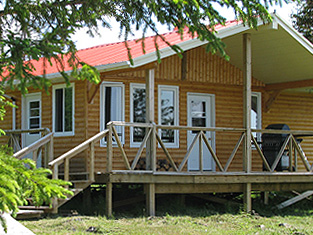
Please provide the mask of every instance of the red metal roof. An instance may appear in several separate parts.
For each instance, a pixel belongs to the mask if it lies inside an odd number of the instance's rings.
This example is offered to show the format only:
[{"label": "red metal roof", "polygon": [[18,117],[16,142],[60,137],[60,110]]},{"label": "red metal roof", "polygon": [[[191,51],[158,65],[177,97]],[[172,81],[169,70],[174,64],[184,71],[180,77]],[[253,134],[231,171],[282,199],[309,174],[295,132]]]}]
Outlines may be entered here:
[{"label": "red metal roof", "polygon": [[[93,66],[98,66],[112,64],[127,61],[129,60],[127,49],[124,42],[113,43],[105,44],[85,49],[78,50],[77,57],[82,61]],[[145,53],[143,52],[142,45],[142,41],[137,39],[127,41],[133,59],[156,51],[155,44],[155,36],[152,36],[145,38]],[[183,37],[175,30],[171,32],[163,34],[162,35],[167,41],[173,45],[186,41],[193,39],[187,28],[184,31]],[[34,73],[36,75],[42,75],[44,72],[44,67],[43,58],[38,61],[31,61],[36,69]],[[46,63],[46,74],[50,74],[57,73],[58,69],[54,62],[52,66]],[[233,26],[239,24],[237,20],[227,21],[225,26],[219,25],[216,26],[216,30],[220,30],[220,29]],[[165,42],[158,38],[157,43],[160,50],[168,46]],[[66,62],[64,71],[69,71],[71,70],[70,66]]]}]

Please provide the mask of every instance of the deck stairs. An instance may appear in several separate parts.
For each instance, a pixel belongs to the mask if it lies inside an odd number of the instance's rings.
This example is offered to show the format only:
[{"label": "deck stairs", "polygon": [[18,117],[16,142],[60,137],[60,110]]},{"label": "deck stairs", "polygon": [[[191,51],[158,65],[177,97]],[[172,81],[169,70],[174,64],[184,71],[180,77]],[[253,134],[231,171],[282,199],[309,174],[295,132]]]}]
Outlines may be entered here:
[{"label": "deck stairs", "polygon": [[[105,130],[88,139],[62,155],[54,159],[53,144],[54,133],[49,131],[47,128],[24,130],[5,131],[12,138],[16,140],[11,143],[19,143],[21,138],[22,133],[42,132],[42,137],[30,145],[23,148],[12,145],[12,147],[18,151],[13,154],[13,157],[20,159],[25,157],[31,155],[33,160],[36,162],[41,153],[43,160],[43,166],[52,170],[52,179],[63,179],[72,183],[72,185],[68,188],[75,194],[69,195],[67,199],[53,199],[52,205],[37,207],[31,204],[31,199],[29,199],[29,205],[25,206],[21,206],[19,214],[21,218],[34,217],[39,216],[44,213],[57,213],[59,207],[69,201],[81,192],[87,188],[94,182],[95,174],[94,170],[95,144],[98,142],[108,134],[108,130]],[[86,172],[74,173],[70,171],[70,159],[77,157],[79,153],[85,152],[83,151],[88,151],[87,157],[88,165]],[[59,167],[63,165],[63,173],[59,172]]]},{"label": "deck stairs", "polygon": [[73,195],[69,195],[66,199],[57,199],[50,205],[39,206],[35,206],[31,204],[31,198],[29,201],[29,205],[21,206],[19,207],[19,211],[17,214],[17,219],[26,219],[37,218],[44,214],[55,213],[57,213],[58,208],[59,208],[63,205],[68,202],[91,185],[93,182],[89,180],[71,180],[72,186],[68,189],[74,193]]}]

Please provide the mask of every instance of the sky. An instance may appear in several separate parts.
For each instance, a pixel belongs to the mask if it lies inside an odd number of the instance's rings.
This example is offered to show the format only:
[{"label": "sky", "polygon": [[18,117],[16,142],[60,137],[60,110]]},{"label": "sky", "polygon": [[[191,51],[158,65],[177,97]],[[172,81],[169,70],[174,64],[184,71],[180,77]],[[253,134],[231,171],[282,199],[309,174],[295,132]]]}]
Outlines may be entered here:
[{"label": "sky", "polygon": [[[118,24],[111,21],[112,30],[105,28],[107,29],[100,28],[100,32],[101,36],[90,37],[86,32],[86,30],[80,30],[72,37],[75,42],[78,49],[82,49],[99,45],[116,42],[123,41],[123,38],[119,38],[119,28]],[[283,3],[281,8],[278,4],[270,7],[269,12],[274,12],[274,9],[277,14],[287,21],[291,23],[290,15],[296,12],[296,3],[288,3],[290,4]],[[224,17],[228,20],[233,20],[234,18],[232,11],[224,8],[220,8],[219,10]],[[160,33],[164,33],[168,32],[167,27],[160,25],[158,29]],[[141,38],[141,32],[139,31],[134,36],[128,39]],[[152,33],[149,34],[152,35]]]}]

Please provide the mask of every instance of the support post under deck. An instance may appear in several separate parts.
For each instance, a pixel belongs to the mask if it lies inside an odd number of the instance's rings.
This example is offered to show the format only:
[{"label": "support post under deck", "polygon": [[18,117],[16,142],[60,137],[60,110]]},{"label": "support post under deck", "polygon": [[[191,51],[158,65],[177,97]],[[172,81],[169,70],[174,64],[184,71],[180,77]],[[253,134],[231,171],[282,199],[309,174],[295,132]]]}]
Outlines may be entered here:
[{"label": "support post under deck", "polygon": [[[155,101],[154,90],[154,69],[148,69],[150,70],[146,70],[146,122],[149,123],[154,123],[155,114],[154,111],[155,110],[154,105]],[[154,173],[156,170],[156,141],[154,131],[155,133],[155,127],[153,127],[153,130],[147,142],[146,147],[146,169],[148,170],[152,170]],[[155,215],[155,185],[154,183],[150,183],[146,185],[146,203],[147,213],[150,217]]]},{"label": "support post under deck", "polygon": [[112,210],[113,206],[112,203],[113,205],[112,190],[113,186],[111,182],[107,182],[106,185],[106,215],[108,218],[112,216]]},{"label": "support post under deck", "polygon": [[150,216],[155,216],[155,184],[153,183],[148,183],[150,184],[146,184],[146,201],[147,215]]},{"label": "support post under deck", "polygon": [[[251,49],[251,34],[245,33],[247,34],[243,34],[243,68],[244,66],[243,73],[243,114],[243,127],[245,128],[246,132],[243,150],[243,170],[247,173],[251,173],[251,157],[252,153],[251,148],[251,89],[252,71],[251,62],[252,64]],[[251,195],[251,183],[247,183],[244,188],[244,208],[246,212],[250,212],[252,210]]]}]

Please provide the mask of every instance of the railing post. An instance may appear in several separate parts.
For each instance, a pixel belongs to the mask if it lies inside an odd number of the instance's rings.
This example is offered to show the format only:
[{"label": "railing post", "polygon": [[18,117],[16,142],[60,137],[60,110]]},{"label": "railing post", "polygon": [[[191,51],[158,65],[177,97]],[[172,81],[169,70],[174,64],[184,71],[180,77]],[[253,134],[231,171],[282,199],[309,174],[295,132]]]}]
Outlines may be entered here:
[{"label": "railing post", "polygon": [[38,149],[37,149],[33,151],[32,155],[32,159],[35,163],[37,168],[37,163],[38,153]]},{"label": "railing post", "polygon": [[289,171],[292,172],[293,170],[293,146],[292,141],[289,141]]},{"label": "railing post", "polygon": [[[251,91],[252,69],[252,61],[251,34],[245,33],[243,36],[243,94],[244,92],[243,99],[243,121],[244,119],[243,126],[245,130],[246,128],[246,132],[243,151],[243,169],[246,173],[250,173],[252,164],[251,161],[251,157],[252,153],[251,148]],[[252,210],[251,197],[251,183],[246,183],[244,193],[244,203],[245,211],[248,212]]]},{"label": "railing post", "polygon": [[[69,158],[66,158],[64,161],[64,179],[65,181],[69,181]],[[68,185],[64,186],[68,189]]]},{"label": "railing post", "polygon": [[[146,80],[146,123],[154,124],[154,105],[155,101],[154,90],[154,69],[148,69],[150,70],[146,70],[145,76]],[[155,140],[156,142],[154,131],[155,126],[154,128],[153,126],[153,131],[149,138],[147,143],[146,146],[146,169],[155,171],[156,166],[155,165]]]},{"label": "railing post", "polygon": [[54,158],[54,143],[53,134],[50,139],[50,142],[48,142],[48,162],[51,162]]},{"label": "railing post", "polygon": [[89,170],[89,180],[93,182],[95,181],[94,168],[94,163],[95,153],[94,142],[91,142],[90,145],[90,155]]},{"label": "railing post", "polygon": [[[52,209],[53,207],[52,212],[53,214],[57,214],[58,212],[58,198],[56,197],[55,196],[52,200]],[[52,179],[58,179],[58,164],[54,164],[56,165],[53,165],[52,174]]]},{"label": "railing post", "polygon": [[107,173],[110,173],[112,170],[112,162],[113,154],[112,139],[113,135],[112,137],[112,127],[113,123],[111,122],[107,125],[109,132],[108,131],[107,142],[107,162],[106,166],[107,165],[106,169]]},{"label": "railing post", "polygon": [[199,138],[199,168],[202,173],[203,171],[203,142],[202,144],[203,137],[203,133],[201,130]]}]

